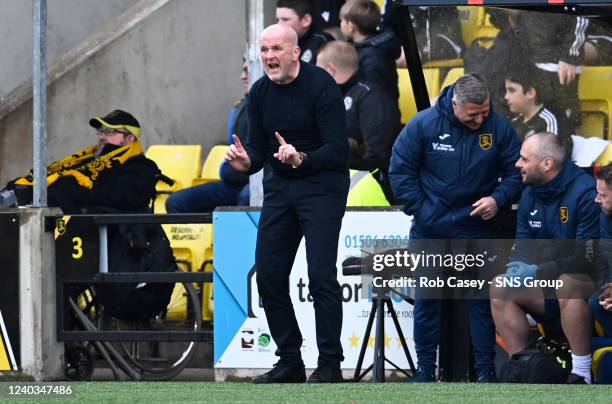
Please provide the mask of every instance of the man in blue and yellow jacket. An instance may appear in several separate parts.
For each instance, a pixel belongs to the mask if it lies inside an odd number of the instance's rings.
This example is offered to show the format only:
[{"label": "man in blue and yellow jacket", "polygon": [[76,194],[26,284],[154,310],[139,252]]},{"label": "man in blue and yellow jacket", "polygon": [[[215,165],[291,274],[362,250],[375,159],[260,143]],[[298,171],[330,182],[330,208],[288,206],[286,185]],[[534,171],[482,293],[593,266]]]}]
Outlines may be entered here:
[{"label": "man in blue and yellow jacket", "polygon": [[612,339],[612,163],[609,163],[596,174],[597,180],[597,196],[595,200],[601,207],[600,222],[599,262],[601,271],[600,286],[596,293],[589,301],[592,315],[599,323],[602,327],[606,336]]},{"label": "man in blue and yellow jacket", "polygon": [[[396,199],[405,205],[404,212],[414,217],[410,233],[411,240],[443,239],[470,239],[473,249],[480,249],[478,239],[495,239],[496,230],[492,221],[499,209],[509,207],[522,188],[520,177],[513,166],[519,155],[520,142],[509,122],[495,113],[490,103],[488,90],[483,80],[477,75],[468,74],[460,78],[455,85],[443,89],[436,105],[418,113],[401,132],[393,147],[390,170],[390,181]],[[419,371],[412,380],[416,382],[435,382],[436,353],[440,338],[441,299],[421,299],[418,288],[414,311],[414,335]],[[482,382],[495,381],[494,364],[495,332],[488,299],[470,299],[468,303],[472,340],[474,345],[475,363],[478,380]]]},{"label": "man in blue and yellow jacket", "polygon": [[[526,316],[527,312],[546,329],[559,321],[572,350],[572,372],[569,376],[567,383],[591,383],[591,357],[590,352],[592,321],[586,300],[592,292],[593,282],[597,277],[595,261],[596,240],[599,236],[599,209],[595,201],[596,194],[594,178],[565,158],[565,150],[558,136],[551,133],[542,132],[533,135],[526,139],[522,146],[519,159],[516,164],[527,186],[519,203],[515,249],[507,266],[506,278],[517,280],[517,288],[505,289],[492,297],[492,310],[497,330],[503,338],[511,355],[527,348],[528,343],[529,325]],[[534,284],[533,280],[552,281]]]}]

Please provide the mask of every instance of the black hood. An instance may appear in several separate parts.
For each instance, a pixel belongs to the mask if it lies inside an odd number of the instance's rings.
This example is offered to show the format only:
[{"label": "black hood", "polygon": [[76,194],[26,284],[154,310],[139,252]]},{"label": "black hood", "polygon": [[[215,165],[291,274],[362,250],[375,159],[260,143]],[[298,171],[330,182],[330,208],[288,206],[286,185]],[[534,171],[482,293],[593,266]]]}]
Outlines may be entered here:
[{"label": "black hood", "polygon": [[401,44],[396,34],[391,30],[386,30],[359,43],[355,43],[355,47],[359,50],[360,48],[367,47],[375,47],[382,50],[390,56],[394,60],[399,58],[401,54]]}]

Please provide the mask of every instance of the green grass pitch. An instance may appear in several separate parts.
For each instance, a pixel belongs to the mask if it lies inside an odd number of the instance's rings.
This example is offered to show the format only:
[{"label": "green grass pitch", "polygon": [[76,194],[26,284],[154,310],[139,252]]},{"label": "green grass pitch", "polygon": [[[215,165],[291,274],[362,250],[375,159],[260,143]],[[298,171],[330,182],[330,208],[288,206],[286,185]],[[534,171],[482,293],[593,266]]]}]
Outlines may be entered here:
[{"label": "green grass pitch", "polygon": [[[187,403],[191,402],[267,404],[282,403],[346,403],[350,404],[369,403],[456,403],[460,404],[483,403],[589,403],[612,403],[612,386],[540,385],[510,385],[506,384],[488,385],[457,383],[442,383],[413,385],[406,383],[369,384],[369,383],[333,385],[254,385],[247,383],[177,382],[90,382],[73,384],[76,393],[71,397],[43,399],[52,402],[84,402],[98,404],[123,402],[132,404],[139,403],[155,404],[160,403]],[[42,402],[40,398],[36,400],[22,399],[10,400],[18,402]],[[0,402],[5,402],[8,396],[0,397]]]}]

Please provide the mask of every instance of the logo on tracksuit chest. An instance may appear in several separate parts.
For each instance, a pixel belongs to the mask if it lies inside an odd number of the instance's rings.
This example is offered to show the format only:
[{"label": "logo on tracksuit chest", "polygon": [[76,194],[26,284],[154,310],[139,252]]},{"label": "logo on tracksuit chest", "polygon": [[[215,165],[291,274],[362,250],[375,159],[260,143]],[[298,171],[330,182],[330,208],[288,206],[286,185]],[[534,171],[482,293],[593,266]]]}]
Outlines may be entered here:
[{"label": "logo on tracksuit chest", "polygon": [[352,97],[348,96],[347,95],[344,99],[345,110],[347,111],[350,110],[353,104],[353,100]]},{"label": "logo on tracksuit chest", "polygon": [[479,146],[484,150],[489,150],[492,146],[492,141],[493,135],[491,134],[480,134],[479,137]]},{"label": "logo on tracksuit chest", "polygon": [[559,216],[562,223],[567,223],[569,219],[569,210],[567,207],[563,206],[561,206],[559,212]]},{"label": "logo on tracksuit chest", "polygon": [[528,222],[529,226],[533,229],[538,229],[542,228],[542,222],[538,216],[537,217],[538,211],[538,209],[535,209],[529,212],[529,218]]},{"label": "logo on tracksuit chest", "polygon": [[[438,142],[432,142],[432,147],[433,151],[449,152],[453,152],[456,150],[455,149],[454,145],[446,143]],[[442,141],[445,140],[451,137],[451,135],[447,133],[445,133],[437,137]]]},{"label": "logo on tracksuit chest", "polygon": [[308,63],[312,60],[313,55],[311,50],[310,49],[306,49],[302,54],[300,59],[305,62]]}]

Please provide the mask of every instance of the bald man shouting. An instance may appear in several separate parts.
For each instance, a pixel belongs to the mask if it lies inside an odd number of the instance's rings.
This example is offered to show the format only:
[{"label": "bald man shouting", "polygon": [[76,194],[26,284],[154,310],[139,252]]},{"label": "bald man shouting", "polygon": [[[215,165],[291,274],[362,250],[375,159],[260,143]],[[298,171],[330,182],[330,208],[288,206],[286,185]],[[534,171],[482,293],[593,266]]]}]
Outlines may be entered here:
[{"label": "bald man shouting", "polygon": [[338,240],[349,187],[348,158],[348,144],[345,125],[345,107],[340,90],[330,75],[322,69],[299,60],[300,51],[296,33],[290,28],[276,24],[265,28],[260,38],[260,59],[266,74],[252,86],[247,102],[249,143],[243,146],[237,136],[226,157],[234,169],[252,174],[264,168],[264,200],[259,223],[256,252],[257,284],[272,336],[277,346],[276,355],[281,358],[272,370],[253,379],[253,383],[300,383],[306,380],[304,365],[301,356],[302,337],[294,312],[289,292],[289,277],[300,241],[304,236],[308,264],[309,292],[313,299],[319,355],[317,367],[307,380],[312,383],[333,383],[342,381],[340,366],[343,356],[340,338],[342,323],[341,287],[338,282],[336,265]]}]

